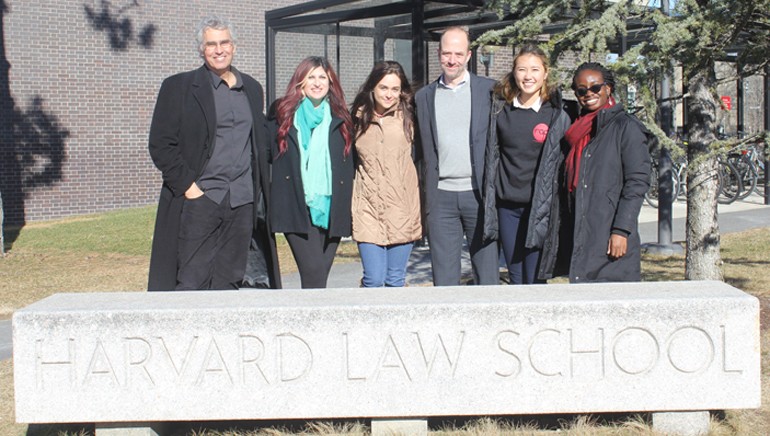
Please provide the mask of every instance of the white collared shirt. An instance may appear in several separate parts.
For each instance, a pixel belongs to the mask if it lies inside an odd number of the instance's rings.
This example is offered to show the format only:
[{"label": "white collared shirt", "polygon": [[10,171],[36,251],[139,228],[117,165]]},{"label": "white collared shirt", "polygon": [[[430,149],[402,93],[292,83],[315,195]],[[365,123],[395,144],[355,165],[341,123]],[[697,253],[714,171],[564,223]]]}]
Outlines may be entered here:
[{"label": "white collared shirt", "polygon": [[444,80],[444,74],[441,75],[439,79],[439,85],[443,87],[444,88],[452,90],[456,90],[460,88],[470,81],[470,73],[466,70],[464,74],[462,79],[456,86],[452,87],[446,84]]},{"label": "white collared shirt", "polygon": [[513,101],[513,107],[515,108],[526,109],[531,109],[536,112],[540,112],[539,111],[542,105],[542,99],[539,95],[537,99],[532,105],[528,106],[524,106],[519,100],[518,95]]}]

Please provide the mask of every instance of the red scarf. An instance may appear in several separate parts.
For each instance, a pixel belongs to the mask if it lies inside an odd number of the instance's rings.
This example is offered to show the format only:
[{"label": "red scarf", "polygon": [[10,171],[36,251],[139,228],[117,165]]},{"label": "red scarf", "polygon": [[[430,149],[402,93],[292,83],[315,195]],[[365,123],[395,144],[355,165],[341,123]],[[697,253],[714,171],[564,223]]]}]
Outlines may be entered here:
[{"label": "red scarf", "polygon": [[600,111],[616,104],[614,100],[611,96],[605,105],[598,110],[582,114],[572,125],[565,134],[565,138],[570,145],[570,150],[566,159],[566,173],[569,192],[574,192],[577,186],[578,182],[582,154],[585,147],[591,140],[591,134],[594,120]]}]

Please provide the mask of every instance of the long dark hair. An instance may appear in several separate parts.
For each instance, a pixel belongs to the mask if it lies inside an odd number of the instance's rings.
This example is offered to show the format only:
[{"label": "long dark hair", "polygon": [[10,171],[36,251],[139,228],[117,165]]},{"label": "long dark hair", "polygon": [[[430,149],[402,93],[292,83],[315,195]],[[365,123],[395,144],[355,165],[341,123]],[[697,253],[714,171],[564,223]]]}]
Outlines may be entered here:
[{"label": "long dark hair", "polygon": [[402,113],[404,134],[410,143],[413,138],[413,120],[414,112],[412,103],[413,95],[412,89],[401,65],[394,61],[384,61],[376,64],[361,87],[352,105],[352,111],[353,129],[357,138],[364,134],[368,129],[374,116],[375,102],[373,95],[374,90],[378,83],[387,75],[394,74],[399,78],[401,85],[398,108]]},{"label": "long dark hair", "polygon": [[285,95],[280,99],[276,109],[276,118],[279,126],[277,136],[279,151],[282,155],[288,147],[286,137],[293,124],[294,115],[301,101],[304,97],[301,89],[307,75],[316,68],[321,67],[329,77],[329,90],[327,96],[331,111],[334,116],[343,120],[341,131],[345,143],[344,156],[349,155],[352,142],[352,121],[345,102],[344,94],[336,74],[327,60],[322,57],[312,56],[304,59],[300,62],[287,86]]},{"label": "long dark hair", "polygon": [[[521,91],[516,83],[515,73],[517,60],[524,55],[530,55],[535,56],[540,59],[546,73],[550,72],[550,65],[548,57],[544,51],[536,45],[532,44],[526,44],[521,48],[513,59],[511,71],[498,82],[495,87],[495,93],[509,103],[521,93]],[[540,91],[540,96],[543,102],[549,99],[551,91],[551,86],[549,86],[549,79],[547,76]]]}]

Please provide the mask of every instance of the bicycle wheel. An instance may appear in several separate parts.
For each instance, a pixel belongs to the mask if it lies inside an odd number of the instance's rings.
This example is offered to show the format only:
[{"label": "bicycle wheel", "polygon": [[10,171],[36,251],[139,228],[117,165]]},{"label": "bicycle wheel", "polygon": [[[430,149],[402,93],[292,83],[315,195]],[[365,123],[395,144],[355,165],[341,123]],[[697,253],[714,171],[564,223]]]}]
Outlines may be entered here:
[{"label": "bicycle wheel", "polygon": [[753,163],[745,154],[742,154],[737,157],[730,160],[730,161],[735,167],[741,179],[743,189],[738,196],[738,200],[743,200],[752,194],[757,189],[758,173]]},{"label": "bicycle wheel", "polygon": [[[652,208],[658,208],[660,195],[659,172],[656,164],[654,162],[650,174],[650,186],[648,190],[645,194],[645,200]],[[679,182],[677,173],[673,168],[671,171],[671,187],[672,191],[671,200],[672,202],[676,201],[679,190]]]},{"label": "bicycle wheel", "polygon": [[645,200],[651,207],[656,208],[658,207],[659,191],[658,170],[656,162],[654,161],[651,169],[649,183],[650,183],[648,191],[645,194]]},{"label": "bicycle wheel", "polygon": [[731,204],[737,199],[743,189],[741,179],[735,166],[727,160],[719,159],[718,164],[718,194],[717,201],[721,204]]}]

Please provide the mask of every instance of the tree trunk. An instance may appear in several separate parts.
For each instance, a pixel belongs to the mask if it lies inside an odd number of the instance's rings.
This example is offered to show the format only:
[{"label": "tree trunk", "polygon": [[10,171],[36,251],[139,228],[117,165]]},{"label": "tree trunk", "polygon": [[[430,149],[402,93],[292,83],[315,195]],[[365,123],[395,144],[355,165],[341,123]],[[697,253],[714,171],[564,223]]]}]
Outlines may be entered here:
[{"label": "tree trunk", "polygon": [[689,280],[722,280],[723,276],[721,267],[720,238],[718,223],[717,200],[718,192],[717,159],[710,151],[710,145],[715,140],[717,103],[711,90],[715,87],[714,68],[702,69],[690,78],[689,83],[690,98],[688,103],[689,119],[689,132],[687,182],[688,197],[687,201],[686,252],[685,278]]}]

